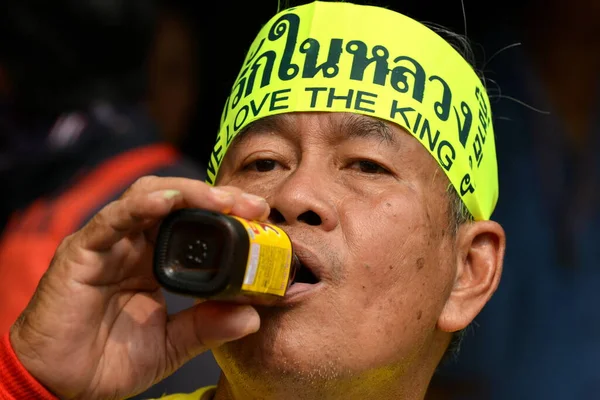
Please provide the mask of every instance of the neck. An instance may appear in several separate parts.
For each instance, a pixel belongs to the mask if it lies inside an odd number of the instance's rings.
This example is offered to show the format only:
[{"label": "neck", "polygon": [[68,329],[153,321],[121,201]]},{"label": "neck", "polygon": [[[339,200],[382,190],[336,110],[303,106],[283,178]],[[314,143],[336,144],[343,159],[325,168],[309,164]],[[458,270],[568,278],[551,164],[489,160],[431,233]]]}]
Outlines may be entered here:
[{"label": "neck", "polygon": [[433,372],[431,371],[427,374],[402,374],[401,378],[396,371],[379,371],[351,379],[330,381],[326,379],[312,378],[301,379],[293,376],[279,380],[277,384],[249,382],[245,379],[236,380],[228,379],[223,373],[218,385],[214,400],[277,400],[281,399],[292,400],[344,400],[348,399],[413,400],[423,400]]}]

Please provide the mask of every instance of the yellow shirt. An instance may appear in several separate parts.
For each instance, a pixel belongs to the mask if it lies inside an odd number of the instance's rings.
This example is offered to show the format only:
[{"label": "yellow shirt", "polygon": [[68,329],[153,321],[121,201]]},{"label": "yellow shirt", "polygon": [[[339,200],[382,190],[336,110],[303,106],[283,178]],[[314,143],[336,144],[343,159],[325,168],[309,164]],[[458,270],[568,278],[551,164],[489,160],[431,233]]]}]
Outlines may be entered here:
[{"label": "yellow shirt", "polygon": [[200,389],[192,393],[186,394],[174,394],[165,396],[160,398],[160,400],[211,400],[216,392],[216,386],[209,386]]}]

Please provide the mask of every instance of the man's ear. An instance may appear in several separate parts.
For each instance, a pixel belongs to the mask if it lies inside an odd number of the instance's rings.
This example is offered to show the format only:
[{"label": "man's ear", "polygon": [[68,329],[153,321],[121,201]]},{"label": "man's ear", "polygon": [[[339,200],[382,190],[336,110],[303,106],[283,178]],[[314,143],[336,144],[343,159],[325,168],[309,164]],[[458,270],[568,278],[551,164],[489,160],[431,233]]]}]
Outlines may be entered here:
[{"label": "man's ear", "polygon": [[491,297],[497,288],[500,280],[506,243],[504,230],[498,223],[491,221],[478,221],[464,224],[460,227],[456,235],[456,273],[453,288],[438,320],[438,329],[447,332],[455,332],[466,328],[474,319]]}]

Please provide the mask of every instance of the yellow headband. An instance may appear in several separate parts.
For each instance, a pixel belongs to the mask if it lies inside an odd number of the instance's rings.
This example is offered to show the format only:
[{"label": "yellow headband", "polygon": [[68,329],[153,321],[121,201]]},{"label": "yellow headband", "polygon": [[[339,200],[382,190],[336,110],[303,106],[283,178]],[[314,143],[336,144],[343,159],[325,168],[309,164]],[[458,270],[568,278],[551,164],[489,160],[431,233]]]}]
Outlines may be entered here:
[{"label": "yellow headband", "polygon": [[252,44],[223,111],[218,137],[208,165],[208,183],[214,184],[220,164],[231,142],[242,129],[259,118],[282,113],[318,111],[323,112],[352,112],[372,116],[398,124],[412,134],[436,159],[476,220],[490,219],[498,198],[498,182],[495,145],[489,100],[484,86],[472,67],[450,44],[424,25],[396,12],[382,8],[339,2],[317,2],[286,10],[274,16],[262,29]]}]

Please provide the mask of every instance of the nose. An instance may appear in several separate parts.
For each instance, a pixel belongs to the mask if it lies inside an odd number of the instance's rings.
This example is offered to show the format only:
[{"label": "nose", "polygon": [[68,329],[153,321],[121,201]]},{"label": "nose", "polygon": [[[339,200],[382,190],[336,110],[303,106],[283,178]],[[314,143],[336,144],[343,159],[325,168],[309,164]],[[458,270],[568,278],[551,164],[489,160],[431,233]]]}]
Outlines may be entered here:
[{"label": "nose", "polygon": [[282,182],[275,190],[273,195],[268,197],[271,208],[270,222],[282,225],[304,224],[321,228],[326,231],[331,231],[338,225],[339,219],[332,193],[333,187],[333,182],[329,183],[325,177],[320,176],[318,172],[311,171],[306,168],[299,167]]}]

